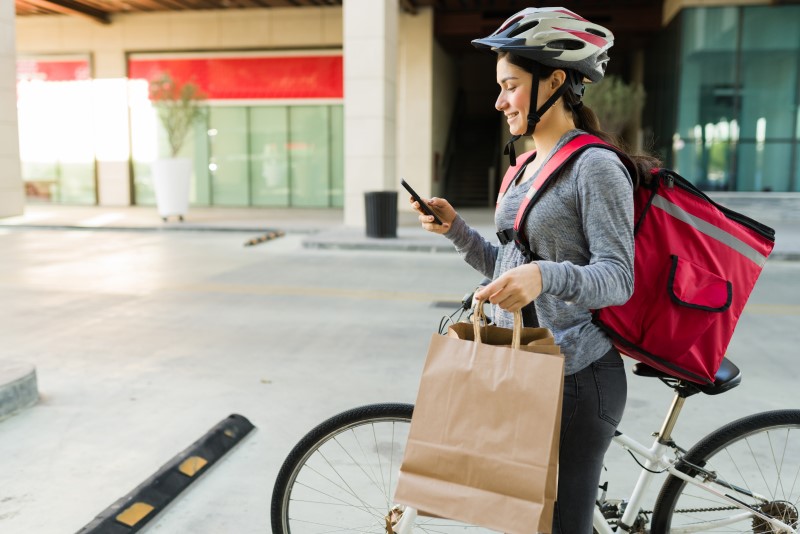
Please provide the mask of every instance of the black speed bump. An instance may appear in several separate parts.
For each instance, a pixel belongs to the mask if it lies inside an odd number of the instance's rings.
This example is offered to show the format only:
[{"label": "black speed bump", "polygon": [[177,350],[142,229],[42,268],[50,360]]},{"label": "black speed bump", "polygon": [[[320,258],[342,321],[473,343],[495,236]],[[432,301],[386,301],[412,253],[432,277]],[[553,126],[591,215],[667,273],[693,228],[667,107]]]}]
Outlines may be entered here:
[{"label": "black speed bump", "polygon": [[76,534],[128,534],[138,532],[184,490],[195,481],[255,428],[244,416],[232,414],[215,426],[201,438],[173,458],[154,474],[128,494],[118,500]]}]

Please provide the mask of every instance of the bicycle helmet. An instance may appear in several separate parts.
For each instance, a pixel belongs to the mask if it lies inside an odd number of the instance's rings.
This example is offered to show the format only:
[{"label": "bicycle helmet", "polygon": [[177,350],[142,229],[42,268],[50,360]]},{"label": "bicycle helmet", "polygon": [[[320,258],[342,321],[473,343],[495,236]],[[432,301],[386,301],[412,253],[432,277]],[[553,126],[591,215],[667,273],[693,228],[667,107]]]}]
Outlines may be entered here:
[{"label": "bicycle helmet", "polygon": [[603,78],[609,58],[607,51],[613,46],[614,38],[612,32],[602,26],[595,24],[564,8],[556,7],[527,8],[510,17],[491,36],[471,41],[476,48],[510,52],[551,67],[574,70],[583,75],[585,82],[598,82]]},{"label": "bicycle helmet", "polygon": [[[585,87],[584,83],[598,82],[603,78],[609,58],[607,51],[613,44],[614,38],[612,32],[602,26],[595,24],[567,9],[560,7],[526,8],[509,18],[490,36],[472,41],[475,48],[509,53],[532,60],[531,69],[534,80],[538,80],[539,65],[563,69],[567,75],[564,83],[539,109],[535,109],[536,101],[536,90],[531,90],[531,103],[527,119],[528,126],[525,135],[532,135],[541,117],[567,90],[571,90],[577,97],[579,104],[572,109],[578,109]],[[513,143],[521,137],[515,134],[506,146],[505,153],[509,155],[512,167],[516,165]]]}]

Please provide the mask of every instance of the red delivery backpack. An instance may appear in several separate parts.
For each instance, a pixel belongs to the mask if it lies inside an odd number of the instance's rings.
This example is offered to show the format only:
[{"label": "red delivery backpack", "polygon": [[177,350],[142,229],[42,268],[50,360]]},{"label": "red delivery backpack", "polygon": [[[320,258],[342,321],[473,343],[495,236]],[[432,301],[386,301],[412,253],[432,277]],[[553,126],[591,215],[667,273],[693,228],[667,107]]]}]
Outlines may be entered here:
[{"label": "red delivery backpack", "polygon": [[[593,312],[593,321],[604,330],[620,352],[678,378],[708,385],[713,382],[741,313],[774,245],[774,230],[745,216],[717,204],[696,187],[673,171],[655,168],[648,183],[642,183],[634,192],[634,293],[624,305],[607,307]],[[542,168],[518,211],[513,229],[503,230],[497,234],[503,244],[513,240],[530,261],[538,259],[522,232],[525,218],[548,184],[570,159],[589,147],[599,147],[614,151],[635,177],[635,167],[626,155],[593,135],[581,134],[565,145]],[[502,184],[498,201],[534,155],[531,151],[518,157],[523,162],[508,169]]]}]

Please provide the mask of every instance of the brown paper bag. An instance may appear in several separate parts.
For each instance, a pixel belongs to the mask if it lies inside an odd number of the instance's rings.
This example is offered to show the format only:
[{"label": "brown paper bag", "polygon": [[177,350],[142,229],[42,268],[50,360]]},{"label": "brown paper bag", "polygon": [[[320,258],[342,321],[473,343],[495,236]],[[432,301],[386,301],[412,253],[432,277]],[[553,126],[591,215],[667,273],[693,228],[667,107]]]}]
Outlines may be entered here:
[{"label": "brown paper bag", "polygon": [[[548,354],[560,354],[560,349],[555,343],[554,336],[548,328],[542,328],[522,327],[520,335],[520,350]],[[512,329],[489,325],[487,326],[479,326],[480,330],[479,337],[483,342],[490,345],[511,347],[513,334]],[[447,336],[470,341],[474,341],[476,337],[474,323],[459,322],[449,326]]]},{"label": "brown paper bag", "polygon": [[[553,506],[557,492],[558,447],[563,383],[563,356],[537,353],[434,334],[424,369],[395,497],[396,502],[412,506],[424,514],[439,516],[512,534],[550,533],[552,528]],[[516,313],[514,343],[518,347],[522,317]],[[474,327],[479,338],[477,312]]]}]

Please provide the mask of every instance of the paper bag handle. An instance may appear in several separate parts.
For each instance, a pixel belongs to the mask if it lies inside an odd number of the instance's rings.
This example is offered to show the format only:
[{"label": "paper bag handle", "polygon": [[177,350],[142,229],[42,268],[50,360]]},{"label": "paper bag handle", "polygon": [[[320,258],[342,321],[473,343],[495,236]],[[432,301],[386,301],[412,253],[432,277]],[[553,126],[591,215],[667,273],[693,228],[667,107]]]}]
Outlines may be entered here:
[{"label": "paper bag handle", "polygon": [[[481,341],[480,327],[482,319],[485,325],[487,319],[483,307],[484,301],[480,300],[475,302],[475,305],[472,316],[474,331],[474,336],[475,342],[480,343]],[[512,333],[512,348],[516,350],[520,348],[521,342],[521,332],[523,324],[521,312],[519,310],[513,313],[514,321]]]}]

